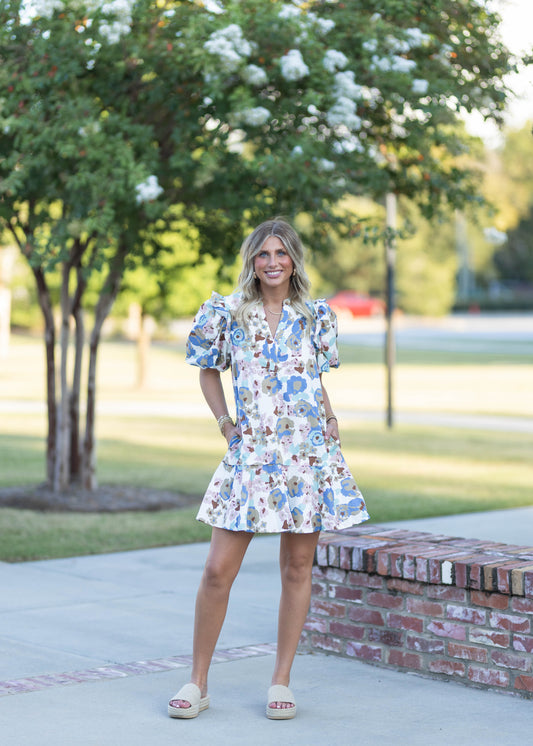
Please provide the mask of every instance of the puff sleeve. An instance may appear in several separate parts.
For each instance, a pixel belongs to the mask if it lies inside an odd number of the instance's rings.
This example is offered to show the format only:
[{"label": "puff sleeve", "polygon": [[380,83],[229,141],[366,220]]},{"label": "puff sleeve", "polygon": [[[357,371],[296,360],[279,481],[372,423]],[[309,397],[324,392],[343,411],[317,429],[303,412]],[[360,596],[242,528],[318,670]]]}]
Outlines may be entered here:
[{"label": "puff sleeve", "polygon": [[230,337],[231,313],[224,297],[217,293],[213,293],[210,299],[203,303],[194,319],[192,328],[187,341],[186,354],[186,362],[201,368],[210,368],[225,371],[231,364],[231,344]]},{"label": "puff sleeve", "polygon": [[337,345],[337,320],[335,314],[324,298],[313,302],[313,310],[315,322],[314,326],[313,341],[316,352],[318,369],[320,373],[329,371],[331,367],[336,368],[340,364]]}]

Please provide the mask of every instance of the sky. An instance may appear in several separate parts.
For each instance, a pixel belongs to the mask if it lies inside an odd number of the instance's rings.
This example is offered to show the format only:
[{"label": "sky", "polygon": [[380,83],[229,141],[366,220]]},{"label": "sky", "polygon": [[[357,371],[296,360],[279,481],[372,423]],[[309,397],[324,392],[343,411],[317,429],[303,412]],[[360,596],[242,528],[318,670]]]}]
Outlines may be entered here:
[{"label": "sky", "polygon": [[[502,19],[501,33],[503,41],[513,54],[520,54],[529,50],[533,51],[533,0],[492,0],[491,4],[499,13]],[[515,95],[508,108],[506,123],[513,128],[519,128],[529,121],[533,121],[533,64],[528,69],[524,70],[517,75],[510,76],[507,82]],[[484,123],[481,117],[473,115],[468,119],[467,126],[469,131],[482,137],[489,146],[497,146],[502,139],[495,125]]]}]

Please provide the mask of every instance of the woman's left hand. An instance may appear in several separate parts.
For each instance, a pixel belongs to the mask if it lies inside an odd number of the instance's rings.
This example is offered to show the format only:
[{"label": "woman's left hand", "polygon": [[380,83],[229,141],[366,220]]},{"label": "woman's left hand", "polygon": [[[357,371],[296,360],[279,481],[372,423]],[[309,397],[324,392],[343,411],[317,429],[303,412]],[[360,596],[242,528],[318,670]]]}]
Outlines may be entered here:
[{"label": "woman's left hand", "polygon": [[339,432],[338,423],[336,419],[330,419],[326,426],[326,440],[329,440],[331,437],[340,447],[340,439]]}]

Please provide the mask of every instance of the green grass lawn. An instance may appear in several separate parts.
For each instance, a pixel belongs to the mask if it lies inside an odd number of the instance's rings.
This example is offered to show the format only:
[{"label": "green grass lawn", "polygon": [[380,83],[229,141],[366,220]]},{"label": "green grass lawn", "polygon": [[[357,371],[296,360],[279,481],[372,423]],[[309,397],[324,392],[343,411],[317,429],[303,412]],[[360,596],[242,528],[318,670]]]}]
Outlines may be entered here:
[{"label": "green grass lawn", "polygon": [[[340,421],[344,454],[367,500],[372,520],[376,522],[533,505],[533,434],[416,426],[395,426],[390,432],[382,424],[354,422],[348,415]],[[183,364],[181,350],[160,346],[152,352],[150,387],[144,392],[135,391],[134,350],[130,344],[103,344],[99,376],[99,402],[131,406],[131,415],[106,413],[104,407],[97,420],[98,448],[98,476],[101,484],[130,484],[179,491],[200,497],[224,451],[224,443],[213,420],[202,403],[196,371]],[[113,514],[46,513],[5,508],[0,510],[0,560],[14,561],[124,550],[208,540],[209,528],[194,521],[195,508]],[[530,391],[533,369],[531,361],[489,361],[469,355],[468,362],[429,356],[424,362],[407,361],[397,365],[401,402],[415,402],[410,409],[524,416],[533,415]],[[0,486],[37,484],[44,479],[45,414],[0,414]],[[340,411],[383,410],[384,384],[383,366],[375,361],[353,362],[351,348],[347,363],[326,379],[333,404]],[[19,399],[40,402],[43,385],[39,342],[16,339],[8,364],[0,368],[0,400]],[[162,416],[135,413],[139,402],[160,405],[170,401],[179,408],[197,406],[197,414]]]}]

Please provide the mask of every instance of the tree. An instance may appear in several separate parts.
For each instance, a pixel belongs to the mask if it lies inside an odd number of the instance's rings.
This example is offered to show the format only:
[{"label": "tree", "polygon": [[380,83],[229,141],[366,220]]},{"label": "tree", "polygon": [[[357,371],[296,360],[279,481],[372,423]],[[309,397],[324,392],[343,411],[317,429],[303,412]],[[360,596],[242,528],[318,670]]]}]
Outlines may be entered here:
[{"label": "tree", "polygon": [[[0,81],[4,95],[0,116],[0,219],[31,266],[45,323],[48,415],[47,480],[57,490],[77,481],[95,487],[94,426],[97,351],[103,323],[117,295],[124,271],[134,263],[148,264],[167,250],[162,235],[197,230],[201,253],[232,257],[244,230],[268,214],[308,212],[316,245],[327,240],[329,224],[350,231],[349,218],[333,208],[345,194],[369,194],[377,199],[391,190],[416,200],[425,214],[476,199],[472,173],[456,159],[466,145],[452,125],[462,110],[480,109],[487,118],[499,119],[507,97],[502,78],[512,65],[497,35],[499,18],[474,0],[381,0],[369,7],[363,1],[287,3],[272,1],[117,0],[5,0],[0,3]],[[80,415],[81,367],[85,336],[83,310],[89,279],[103,275],[90,336],[85,433],[81,444]],[[55,269],[61,273],[60,356],[56,362],[56,331],[48,277]],[[68,365],[71,319],[75,324],[73,366]]]}]

